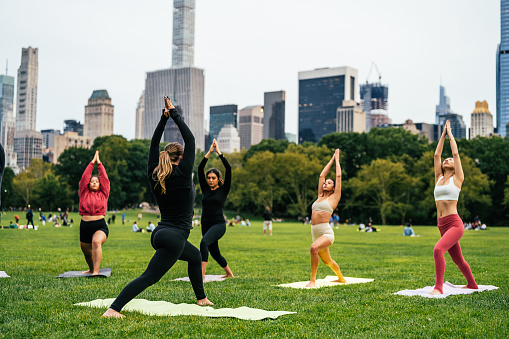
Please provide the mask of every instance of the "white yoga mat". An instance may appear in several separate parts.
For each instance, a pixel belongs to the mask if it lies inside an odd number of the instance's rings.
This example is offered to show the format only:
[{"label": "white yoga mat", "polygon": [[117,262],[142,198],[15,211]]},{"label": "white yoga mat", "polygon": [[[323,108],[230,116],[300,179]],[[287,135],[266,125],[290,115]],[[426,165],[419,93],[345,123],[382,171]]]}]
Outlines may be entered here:
[{"label": "white yoga mat", "polygon": [[0,278],[7,278],[11,276],[7,275],[5,271],[0,271]]},{"label": "white yoga mat", "polygon": [[[215,281],[223,281],[228,278],[223,278],[223,275],[205,275],[205,279],[204,283]],[[183,281],[190,282],[190,281],[189,277],[183,277],[181,278],[177,278],[173,280],[175,281]]]},{"label": "white yoga mat", "polygon": [[478,285],[478,289],[466,289],[461,287],[465,285],[454,285],[446,281],[443,286],[443,294],[433,295],[429,294],[434,288],[434,286],[427,286],[421,289],[411,290],[403,290],[398,292],[392,293],[396,295],[415,296],[420,296],[430,298],[445,298],[450,295],[469,294],[476,292],[480,292],[498,289],[498,287],[490,285]]},{"label": "white yoga mat", "polygon": [[316,279],[316,287],[304,287],[310,282],[308,281],[297,282],[286,284],[282,284],[277,286],[305,289],[310,288],[318,288],[328,286],[335,286],[351,284],[365,283],[374,281],[374,279],[357,278],[351,277],[344,277],[347,283],[343,283],[333,282],[333,281],[338,279],[337,276],[328,276],[324,279]]},{"label": "white yoga mat", "polygon": [[[209,306],[199,306],[195,304],[174,304],[164,301],[151,301],[143,299],[133,299],[123,307],[123,311],[136,311],[146,315],[167,316],[194,315],[210,317],[231,317],[246,320],[261,320],[267,318],[275,319],[281,315],[292,314],[297,312],[277,311],[269,311],[247,307],[215,309]],[[99,299],[89,302],[78,303],[74,305],[101,308],[109,308],[115,299]]]}]

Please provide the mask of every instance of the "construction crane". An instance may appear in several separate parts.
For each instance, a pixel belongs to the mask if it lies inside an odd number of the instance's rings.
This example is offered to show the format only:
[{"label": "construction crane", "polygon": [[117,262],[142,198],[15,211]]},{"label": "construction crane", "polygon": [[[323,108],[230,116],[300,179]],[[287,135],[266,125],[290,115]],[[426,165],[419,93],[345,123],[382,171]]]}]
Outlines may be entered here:
[{"label": "construction crane", "polygon": [[378,78],[380,85],[381,83],[381,77],[382,77],[380,72],[377,66],[374,61],[373,61],[370,68],[368,75],[366,79],[366,83],[370,82],[369,81],[370,76],[372,71],[373,71],[373,67],[375,68],[377,73],[378,73]]}]

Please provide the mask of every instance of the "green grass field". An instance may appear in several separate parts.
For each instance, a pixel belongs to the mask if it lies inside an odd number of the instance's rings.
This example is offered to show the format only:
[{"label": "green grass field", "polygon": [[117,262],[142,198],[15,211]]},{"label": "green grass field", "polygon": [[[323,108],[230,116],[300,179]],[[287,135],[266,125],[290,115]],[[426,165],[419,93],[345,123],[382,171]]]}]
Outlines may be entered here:
[{"label": "green grass field", "polygon": [[[150,245],[150,233],[131,233],[131,221],[122,226],[119,212],[114,226],[110,224],[110,236],[104,246],[102,267],[112,267],[112,277],[105,279],[75,278],[55,279],[58,274],[71,270],[83,270],[87,268],[79,247],[79,217],[74,213],[75,226],[55,228],[48,223],[37,230],[0,229],[0,266],[11,278],[0,279],[0,338],[51,337],[109,337],[146,338],[207,337],[341,338],[360,337],[507,338],[509,334],[508,252],[509,228],[492,228],[487,231],[467,231],[461,241],[464,256],[470,265],[478,284],[499,286],[499,290],[448,297],[442,300],[392,295],[399,290],[420,288],[434,284],[434,267],[432,250],[440,235],[436,227],[413,227],[421,237],[409,238],[401,236],[403,229],[398,226],[382,226],[378,233],[358,233],[355,228],[342,226],[335,230],[336,241],[330,249],[332,257],[338,262],[345,276],[376,279],[371,283],[303,290],[282,288],[275,285],[309,279],[309,248],[311,241],[310,226],[296,223],[274,223],[274,237],[263,236],[261,220],[252,220],[252,227],[229,227],[219,246],[236,277],[223,282],[205,283],[206,294],[217,308],[248,306],[268,310],[281,310],[298,312],[275,320],[249,321],[227,318],[213,318],[194,316],[152,317],[133,312],[124,312],[126,319],[105,319],[100,316],[105,310],[75,306],[74,303],[116,297],[124,286],[143,272],[154,251]],[[168,301],[174,303],[195,303],[190,283],[170,281],[187,275],[187,265],[179,261],[161,281],[144,291],[138,298]],[[465,284],[464,277],[446,254],[446,280],[455,284]],[[207,274],[222,274],[222,269],[210,258]],[[194,228],[189,239],[196,247],[201,238],[199,228]],[[320,264],[318,278],[334,274],[327,266]],[[2,215],[2,225],[7,225],[15,213]],[[155,220],[154,215],[144,214],[141,224],[144,228],[149,219]],[[139,211],[129,211],[126,219],[133,220]]]}]

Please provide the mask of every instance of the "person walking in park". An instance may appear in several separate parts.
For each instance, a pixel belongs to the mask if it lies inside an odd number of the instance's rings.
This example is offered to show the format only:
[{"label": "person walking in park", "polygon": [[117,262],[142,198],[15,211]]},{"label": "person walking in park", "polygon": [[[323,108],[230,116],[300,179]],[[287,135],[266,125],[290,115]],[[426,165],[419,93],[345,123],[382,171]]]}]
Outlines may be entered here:
[{"label": "person walking in park", "polygon": [[[93,159],[87,166],[79,183],[79,215],[81,215],[80,232],[80,245],[89,269],[89,270],[82,273],[92,273],[92,275],[98,275],[102,256],[102,246],[105,242],[109,234],[109,230],[104,218],[106,214],[108,201],[110,190],[110,182],[103,164],[99,158],[99,151],[96,151]],[[92,172],[95,164],[97,164],[99,176],[92,176]]]},{"label": "person walking in park", "polygon": [[[435,264],[436,282],[434,288],[430,294],[434,295],[439,294],[443,294],[443,283],[445,271],[445,260],[444,256],[445,252],[449,252],[451,258],[458,267],[467,280],[467,284],[464,288],[476,289],[478,288],[468,263],[464,260],[459,242],[464,233],[464,228],[463,223],[457,212],[457,205],[462,185],[464,181],[464,175],[459,154],[457,145],[451,130],[450,121],[447,120],[445,127],[437,146],[434,156],[434,162],[435,184],[434,194],[437,211],[437,223],[441,238],[436,244],[433,252]],[[448,135],[453,157],[447,158],[442,162],[441,157],[446,135]]]},{"label": "person walking in park", "polygon": [[[322,171],[319,178],[318,189],[318,199],[312,204],[311,227],[311,231],[313,243],[310,248],[311,260],[311,278],[306,287],[316,287],[316,276],[320,259],[335,272],[338,278],[335,282],[345,283],[346,281],[343,276],[337,263],[330,257],[329,247],[334,243],[334,234],[333,230],[329,225],[329,220],[341,197],[341,168],[339,160],[340,153],[339,149],[336,149],[334,155]],[[336,166],[336,172],[335,181],[331,179],[325,179],[334,162]]]},{"label": "person walking in park", "polygon": [[34,226],[33,219],[33,211],[30,205],[28,205],[28,208],[26,214],[27,224],[27,228],[29,224],[33,224],[31,225]]},{"label": "person walking in park", "polygon": [[269,206],[266,206],[265,210],[262,216],[264,220],[263,227],[263,234],[265,237],[266,233],[266,231],[268,228],[270,236],[272,236],[272,214]]},{"label": "person walking in park", "polygon": [[[148,164],[148,177],[151,188],[161,212],[161,220],[156,228],[151,234],[151,243],[155,252],[144,273],[126,286],[103,315],[105,317],[124,317],[118,312],[131,300],[148,287],[159,281],[170,268],[179,260],[188,261],[188,272],[198,305],[214,305],[206,297],[203,286],[200,251],[187,240],[192,226],[193,209],[195,194],[195,189],[192,177],[195,154],[195,139],[193,134],[171,102],[169,98],[165,96],[165,109],[155,130],[150,145]],[[168,143],[163,151],[159,153],[159,144],[166,124],[170,116],[179,129],[185,144],[185,148],[177,142]]]},{"label": "person walking in park", "polygon": [[[231,167],[227,160],[219,149],[216,139],[215,138],[209,150],[205,155],[198,167],[198,173],[199,181],[202,193],[202,207],[203,207],[201,219],[202,239],[200,245],[200,249],[202,260],[202,274],[204,280],[208,261],[209,252],[216,261],[224,270],[226,274],[224,277],[233,277],[233,274],[226,260],[221,254],[218,245],[218,241],[222,238],[226,231],[226,222],[224,217],[223,208],[231,186]],[[223,181],[221,176],[221,172],[215,168],[208,170],[205,177],[204,170],[207,162],[210,156],[213,152],[217,153],[225,168],[225,176]]]}]

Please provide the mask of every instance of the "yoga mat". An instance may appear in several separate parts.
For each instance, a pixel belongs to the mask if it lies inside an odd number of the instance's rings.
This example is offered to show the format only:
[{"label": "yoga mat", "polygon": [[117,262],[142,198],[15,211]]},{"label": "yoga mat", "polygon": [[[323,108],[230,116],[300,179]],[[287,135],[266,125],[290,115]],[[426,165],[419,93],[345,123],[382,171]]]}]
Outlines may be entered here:
[{"label": "yoga mat", "polygon": [[285,287],[298,288],[300,289],[317,288],[328,286],[335,286],[351,284],[365,283],[374,281],[374,279],[357,278],[351,277],[344,277],[346,283],[333,282],[333,280],[337,280],[337,276],[328,276],[324,279],[316,279],[316,287],[304,287],[310,282],[308,281],[297,282],[286,284],[282,284],[277,286]]},{"label": "yoga mat", "polygon": [[445,298],[451,295],[470,294],[476,292],[480,292],[498,289],[498,287],[490,285],[478,285],[478,289],[468,289],[460,288],[464,285],[454,285],[446,281],[443,286],[443,294],[436,295],[432,295],[428,294],[434,289],[434,286],[427,286],[421,289],[411,290],[403,290],[398,292],[392,293],[396,295],[415,296],[420,296],[430,298]]},{"label": "yoga mat", "polygon": [[[215,309],[209,306],[199,306],[195,304],[175,304],[164,301],[151,301],[143,299],[133,299],[124,306],[123,310],[128,311],[136,311],[146,315],[167,316],[192,315],[211,317],[231,317],[246,320],[261,320],[267,318],[275,319],[281,315],[292,314],[297,312],[277,311],[269,311],[247,307]],[[108,299],[99,299],[88,302],[78,303],[73,305],[101,308],[109,308],[115,299],[112,298]]]},{"label": "yoga mat", "polygon": [[[227,278],[223,278],[222,279],[223,275],[205,275],[205,279],[204,283],[215,281],[223,281]],[[181,278],[177,278],[172,281],[183,281],[190,282],[190,281],[189,277],[185,277]]]},{"label": "yoga mat", "polygon": [[[70,271],[59,275],[57,278],[62,278],[81,277],[92,277],[91,273],[82,274],[83,271]],[[100,268],[98,276],[101,277],[110,277],[112,272],[112,268]]]},{"label": "yoga mat", "polygon": [[0,271],[0,278],[7,278],[11,276],[7,275],[5,271]]}]

